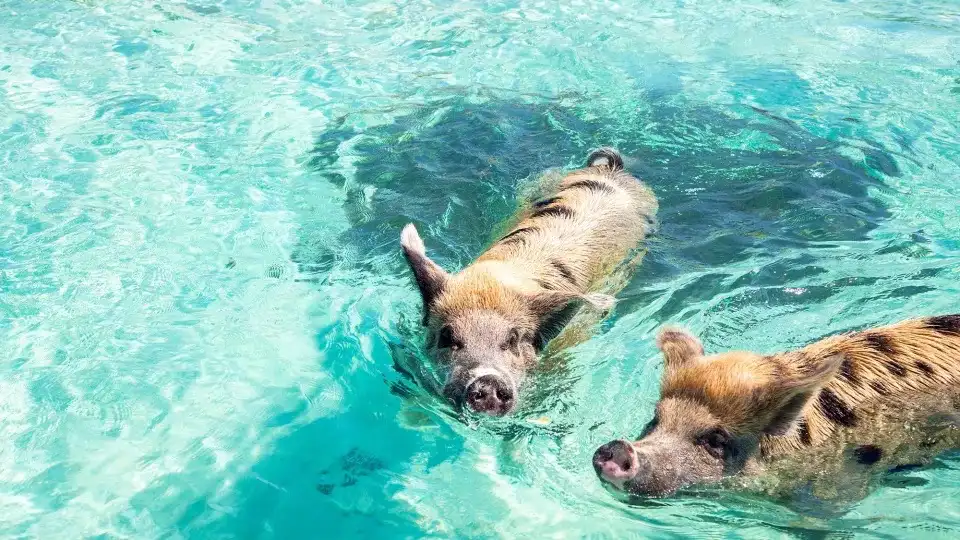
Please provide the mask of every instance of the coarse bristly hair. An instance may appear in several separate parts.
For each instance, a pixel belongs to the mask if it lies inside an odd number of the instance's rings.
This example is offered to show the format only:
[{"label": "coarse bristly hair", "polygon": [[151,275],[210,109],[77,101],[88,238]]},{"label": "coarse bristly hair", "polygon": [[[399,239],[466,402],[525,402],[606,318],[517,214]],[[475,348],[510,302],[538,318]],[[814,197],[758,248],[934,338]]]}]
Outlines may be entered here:
[{"label": "coarse bristly hair", "polygon": [[[652,227],[657,208],[656,199],[648,187],[625,171],[622,158],[612,149],[602,149],[590,154],[584,168],[569,173],[522,208],[514,224],[472,263],[457,273],[448,273],[427,256],[423,241],[412,224],[406,226],[401,235],[401,245],[423,299],[424,323],[428,328],[428,347],[435,343],[441,328],[448,327],[454,332],[479,332],[490,334],[488,338],[465,336],[455,341],[481,346],[484,339],[494,339],[499,330],[490,325],[508,326],[510,335],[518,334],[538,352],[564,327],[572,310],[585,305],[602,312],[611,308],[614,299],[603,291],[608,278],[636,249]],[[476,313],[485,313],[488,320],[484,325],[450,323]],[[525,356],[523,370],[534,361],[523,347],[517,347],[517,355]],[[504,347],[514,342],[506,340]]]},{"label": "coarse bristly hair", "polygon": [[[765,431],[767,436],[761,443],[771,453],[783,452],[817,444],[828,439],[839,429],[856,427],[860,422],[859,408],[896,396],[934,392],[938,389],[955,387],[960,381],[960,314],[905,321],[894,325],[830,337],[796,351],[766,355],[735,351],[705,358],[698,340],[694,346],[688,334],[675,329],[665,330],[658,339],[667,361],[661,392],[663,397],[686,396],[704,403],[734,431]],[[793,415],[796,426],[771,425],[773,411]],[[795,400],[792,410],[781,410],[791,400]]]},{"label": "coarse bristly hair", "polygon": [[651,190],[624,170],[622,158],[612,149],[601,149],[590,155],[586,167],[569,173],[558,185],[555,192],[534,201],[523,211],[517,223],[473,262],[457,274],[448,274],[426,256],[424,244],[413,225],[408,225],[401,236],[401,244],[424,300],[425,322],[432,313],[440,315],[470,309],[491,309],[524,317],[542,318],[550,312],[576,299],[604,309],[611,301],[600,296],[584,297],[635,249],[651,228],[657,208],[656,200]]},{"label": "coarse bristly hair", "polygon": [[[666,359],[656,419],[632,445],[653,471],[670,470],[682,472],[671,476],[658,473],[625,481],[638,493],[668,493],[685,485],[716,481],[721,477],[778,476],[777,489],[805,485],[816,494],[850,492],[855,485],[864,494],[869,474],[908,464],[922,463],[960,443],[960,315],[945,315],[907,320],[897,324],[833,336],[794,351],[771,354],[737,351],[706,356],[701,341],[685,330],[670,327],[661,331],[656,342]],[[706,439],[715,458],[705,458],[700,445]],[[683,464],[694,463],[700,459],[697,471]]]}]

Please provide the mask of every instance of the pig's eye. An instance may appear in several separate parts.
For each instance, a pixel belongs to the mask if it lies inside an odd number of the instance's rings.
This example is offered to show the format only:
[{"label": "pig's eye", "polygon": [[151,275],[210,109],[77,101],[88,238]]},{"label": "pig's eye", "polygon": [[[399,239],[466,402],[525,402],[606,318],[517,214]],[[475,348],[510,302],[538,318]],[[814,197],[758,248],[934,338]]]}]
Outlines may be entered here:
[{"label": "pig's eye", "polygon": [[703,433],[697,438],[697,443],[705,449],[709,454],[718,459],[723,459],[727,453],[728,448],[731,440],[731,437],[728,431],[721,427],[717,427]]},{"label": "pig's eye", "polygon": [[519,329],[513,328],[515,329],[511,329],[506,341],[503,343],[502,350],[517,349],[519,345],[521,336]]},{"label": "pig's eye", "polygon": [[437,347],[444,349],[449,348],[455,350],[462,348],[462,343],[454,338],[452,330],[449,326],[443,326],[440,330],[437,342]]}]

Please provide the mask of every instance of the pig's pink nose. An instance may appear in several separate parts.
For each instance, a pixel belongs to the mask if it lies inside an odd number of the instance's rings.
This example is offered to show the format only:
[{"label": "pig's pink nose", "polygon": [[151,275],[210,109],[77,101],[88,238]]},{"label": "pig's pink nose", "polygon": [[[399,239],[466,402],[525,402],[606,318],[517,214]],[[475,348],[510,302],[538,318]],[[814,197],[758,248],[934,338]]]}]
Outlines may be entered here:
[{"label": "pig's pink nose", "polygon": [[491,375],[485,375],[473,381],[466,389],[466,403],[475,411],[494,416],[503,416],[513,408],[515,396],[513,390],[505,380],[497,376]]},{"label": "pig's pink nose", "polygon": [[593,464],[596,472],[601,479],[621,487],[625,481],[632,479],[637,475],[639,468],[639,463],[635,452],[631,444],[622,440],[616,440],[608,443],[598,448],[593,457]]}]

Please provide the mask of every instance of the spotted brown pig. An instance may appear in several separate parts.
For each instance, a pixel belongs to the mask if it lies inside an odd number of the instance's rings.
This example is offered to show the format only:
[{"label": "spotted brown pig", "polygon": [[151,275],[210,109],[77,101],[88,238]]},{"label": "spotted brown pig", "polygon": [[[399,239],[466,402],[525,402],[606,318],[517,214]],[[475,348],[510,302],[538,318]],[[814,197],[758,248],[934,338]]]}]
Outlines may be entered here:
[{"label": "spotted brown pig", "polygon": [[684,487],[720,483],[786,497],[801,490],[825,501],[856,500],[866,495],[871,478],[898,466],[923,464],[945,450],[960,448],[959,410],[960,402],[960,314],[905,321],[895,325],[831,337],[793,352],[766,355],[735,351],[706,357],[700,340],[685,331],[670,328],[661,332],[656,342],[666,361],[660,396],[654,417],[636,441],[615,440],[600,447],[593,456],[593,466],[603,482],[625,493],[642,496],[666,496]]},{"label": "spotted brown pig", "polygon": [[427,349],[445,375],[442,393],[456,405],[489,415],[502,416],[515,408],[520,385],[549,341],[563,329],[580,306],[586,305],[601,311],[610,309],[614,298],[598,291],[605,288],[605,281],[632,253],[648,233],[657,209],[656,199],[650,189],[624,170],[622,156],[610,149],[601,149],[589,155],[585,168],[568,173],[537,200],[524,207],[515,224],[474,262],[456,274],[447,273],[426,255],[424,244],[412,223],[406,226],[401,235],[401,245],[423,299]]}]

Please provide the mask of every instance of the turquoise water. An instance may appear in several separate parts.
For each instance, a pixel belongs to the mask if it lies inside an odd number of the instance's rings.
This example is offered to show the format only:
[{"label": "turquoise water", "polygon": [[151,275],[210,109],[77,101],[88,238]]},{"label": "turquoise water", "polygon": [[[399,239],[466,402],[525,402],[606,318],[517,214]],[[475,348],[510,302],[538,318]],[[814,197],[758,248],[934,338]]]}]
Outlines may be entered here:
[{"label": "turquoise water", "polygon": [[[960,458],[946,455],[935,466],[883,481],[867,499],[839,508],[790,508],[763,499],[722,493],[626,507],[603,490],[589,466],[593,449],[613,437],[637,432],[651,417],[661,368],[651,337],[664,322],[688,324],[712,350],[740,347],[769,351],[798,346],[827,334],[924,314],[957,313],[960,295],[960,7],[954,0],[563,2],[407,2],[209,1],[178,2],[5,0],[0,12],[0,534],[32,538],[653,537],[823,538],[831,530],[842,536],[954,538],[960,531]],[[662,224],[643,265],[594,339],[572,350],[542,375],[518,417],[493,425],[463,426],[397,368],[417,357],[419,300],[398,252],[401,225],[415,221],[436,258],[452,269],[476,256],[493,227],[513,211],[518,184],[549,167],[573,166],[600,144],[616,145],[660,197]]]}]

